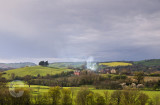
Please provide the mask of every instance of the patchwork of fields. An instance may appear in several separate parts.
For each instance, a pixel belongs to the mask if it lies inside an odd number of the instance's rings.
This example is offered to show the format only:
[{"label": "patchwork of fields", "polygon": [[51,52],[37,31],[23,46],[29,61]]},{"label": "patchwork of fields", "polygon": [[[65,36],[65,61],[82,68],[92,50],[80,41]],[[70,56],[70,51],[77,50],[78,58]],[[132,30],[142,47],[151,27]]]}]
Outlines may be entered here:
[{"label": "patchwork of fields", "polygon": [[[74,71],[70,69],[66,69],[65,67],[72,64],[68,63],[68,65],[63,64],[59,66],[61,66],[61,68],[56,68],[60,65],[54,64],[50,65],[50,67],[46,67],[40,66],[27,67],[16,69],[5,71],[5,74],[2,76],[6,78],[6,79],[10,79],[12,74],[13,74],[14,72],[15,76],[23,77],[27,75],[36,76],[39,74],[42,76],[44,76],[48,74],[52,75],[59,74],[64,71],[65,72],[70,71]],[[49,86],[32,85],[29,88],[29,86],[25,84],[25,88],[29,89],[31,90],[31,94],[33,95],[44,94],[48,93],[48,92],[50,88]],[[99,63],[99,65],[104,65],[112,67],[121,66],[132,66],[132,63],[120,62],[109,62],[107,63]],[[92,86],[90,86],[87,88],[95,93],[98,93],[102,95],[104,95],[104,92],[107,91],[111,94],[111,93],[115,91],[115,90],[100,89],[96,89]],[[142,92],[146,94],[151,98],[153,98],[158,95],[160,96],[160,91],[141,91],[143,90],[139,91]],[[72,92],[73,98],[75,98],[78,92],[81,88],[82,87],[62,87],[65,88],[70,88]],[[147,76],[143,79],[146,81],[155,80],[157,80],[155,81],[160,80],[160,77],[152,77]],[[77,63],[79,64],[73,65],[76,67],[82,64]],[[127,77],[133,79],[133,76],[129,76]],[[100,75],[106,76],[106,74],[102,74]],[[51,67],[52,66],[58,66],[56,67]]]}]

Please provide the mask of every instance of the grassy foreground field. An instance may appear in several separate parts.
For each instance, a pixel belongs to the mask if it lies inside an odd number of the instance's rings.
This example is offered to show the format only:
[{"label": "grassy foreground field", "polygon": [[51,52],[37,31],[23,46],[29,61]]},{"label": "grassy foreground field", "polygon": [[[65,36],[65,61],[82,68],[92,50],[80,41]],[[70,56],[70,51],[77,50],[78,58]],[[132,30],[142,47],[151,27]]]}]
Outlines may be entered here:
[{"label": "grassy foreground field", "polygon": [[[50,88],[49,86],[44,86],[36,85],[32,85],[31,84],[30,89],[28,85],[25,85],[25,88],[27,88],[31,90],[31,94],[33,95],[44,94],[48,92]],[[111,93],[115,91],[115,90],[100,89],[96,89],[92,86],[90,86],[87,88],[95,93],[98,93],[102,95],[104,95],[104,92],[107,91],[111,94]],[[146,94],[151,98],[153,98],[158,95],[160,96],[160,91],[139,91],[145,93]],[[73,98],[75,98],[78,92],[81,88],[82,87],[62,87],[65,88],[70,88],[73,93]],[[86,87],[85,85],[84,87]]]},{"label": "grassy foreground field", "polygon": [[131,65],[129,66],[133,65],[131,63],[121,62],[111,62],[107,63],[99,63],[99,65],[104,65],[112,67],[119,66],[127,66]]},{"label": "grassy foreground field", "polygon": [[10,70],[4,72],[7,73],[2,76],[6,78],[6,79],[10,79],[11,78],[11,74],[14,73],[15,75],[16,76],[23,77],[27,75],[36,76],[39,74],[42,76],[44,76],[48,74],[53,75],[58,74],[64,71],[64,72],[69,71],[74,71],[70,69],[58,68],[54,68],[39,66],[36,66],[32,67],[27,67]]}]

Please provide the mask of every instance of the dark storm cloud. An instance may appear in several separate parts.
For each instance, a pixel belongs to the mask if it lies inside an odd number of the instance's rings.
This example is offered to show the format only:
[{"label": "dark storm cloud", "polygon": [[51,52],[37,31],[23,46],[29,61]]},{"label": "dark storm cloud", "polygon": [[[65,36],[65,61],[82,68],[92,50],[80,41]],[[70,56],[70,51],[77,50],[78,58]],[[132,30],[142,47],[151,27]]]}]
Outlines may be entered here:
[{"label": "dark storm cloud", "polygon": [[47,58],[53,61],[67,61],[67,59],[76,61],[84,59],[90,56],[92,56],[97,60],[103,61],[108,60],[136,60],[154,58],[160,58],[159,54],[160,48],[159,49],[160,41],[160,0],[46,0],[23,0],[25,1],[18,0],[13,1],[5,1],[0,3],[0,37],[2,38],[0,43],[1,49],[3,49],[0,53],[0,57],[8,61],[7,59],[12,57],[17,59],[22,58],[33,59],[34,58],[38,59]]}]

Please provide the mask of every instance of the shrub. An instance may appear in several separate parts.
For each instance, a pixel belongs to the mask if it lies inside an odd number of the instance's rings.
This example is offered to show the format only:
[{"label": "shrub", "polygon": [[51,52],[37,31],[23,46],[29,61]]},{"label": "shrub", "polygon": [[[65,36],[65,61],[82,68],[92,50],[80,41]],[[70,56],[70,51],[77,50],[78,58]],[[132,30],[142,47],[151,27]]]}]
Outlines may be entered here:
[{"label": "shrub", "polygon": [[23,90],[24,92],[22,96],[20,97],[14,97],[10,95],[9,90],[8,88],[0,88],[0,105],[30,105],[31,103],[30,98],[30,94],[29,90],[25,89],[17,89],[15,91],[16,93],[21,90],[22,91]]},{"label": "shrub", "polygon": [[30,105],[31,104],[30,95],[30,91],[28,89],[20,88],[18,89],[16,89],[15,92],[18,93],[20,91],[24,91],[23,95],[20,97],[12,97],[11,95],[11,103],[14,105]]},{"label": "shrub", "polygon": [[51,105],[52,103],[51,99],[50,101],[50,96],[47,94],[44,94],[42,95],[33,96],[32,99],[32,104],[37,105]]},{"label": "shrub", "polygon": [[122,79],[126,79],[128,77],[125,75],[113,75],[111,79],[116,80]]},{"label": "shrub", "polygon": [[60,88],[59,86],[55,86],[57,87],[53,87],[49,89],[49,93],[52,99],[52,105],[58,105],[60,102],[61,95]]},{"label": "shrub", "polygon": [[132,90],[126,90],[122,91],[121,98],[120,102],[121,101],[120,103],[123,105],[139,105],[138,101],[139,102],[138,98],[139,92],[139,91],[131,89]]},{"label": "shrub", "polygon": [[108,91],[105,91],[104,93],[106,104],[107,105],[111,104],[110,103],[110,95]]},{"label": "shrub", "polygon": [[87,97],[90,93],[94,93],[93,92],[86,88],[81,88],[79,92],[77,93],[76,100],[77,105],[87,105]]},{"label": "shrub", "polygon": [[94,93],[89,93],[87,96],[87,105],[96,105],[94,97]]},{"label": "shrub", "polygon": [[62,92],[62,105],[72,105],[71,91],[70,89],[63,89]]},{"label": "shrub", "polygon": [[96,94],[96,105],[105,105],[105,101],[104,97],[99,94]]},{"label": "shrub", "polygon": [[153,98],[154,104],[155,105],[160,105],[160,96],[158,95],[157,95]]},{"label": "shrub", "polygon": [[140,103],[140,105],[145,105],[147,102],[149,98],[148,95],[144,94],[145,93],[140,93],[139,97],[138,98],[138,99]]},{"label": "shrub", "polygon": [[119,105],[121,101],[122,91],[117,91],[119,90],[115,91],[111,94],[111,100],[112,102],[111,101],[112,104]]}]

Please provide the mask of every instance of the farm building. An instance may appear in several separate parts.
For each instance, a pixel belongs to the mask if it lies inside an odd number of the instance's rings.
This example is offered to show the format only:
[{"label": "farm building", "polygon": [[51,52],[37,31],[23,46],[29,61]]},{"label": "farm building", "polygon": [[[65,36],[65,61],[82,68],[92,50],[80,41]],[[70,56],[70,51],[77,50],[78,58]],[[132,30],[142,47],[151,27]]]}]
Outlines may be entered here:
[{"label": "farm building", "polygon": [[116,74],[118,72],[114,69],[103,69],[99,71],[100,73],[107,74]]},{"label": "farm building", "polygon": [[116,74],[117,73],[115,69],[112,69],[111,72],[111,74]]},{"label": "farm building", "polygon": [[75,70],[77,71],[74,71],[74,75],[80,76],[78,75],[80,75],[80,71],[79,70]]}]

